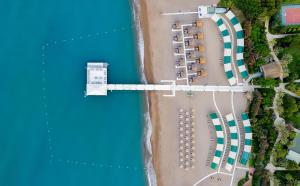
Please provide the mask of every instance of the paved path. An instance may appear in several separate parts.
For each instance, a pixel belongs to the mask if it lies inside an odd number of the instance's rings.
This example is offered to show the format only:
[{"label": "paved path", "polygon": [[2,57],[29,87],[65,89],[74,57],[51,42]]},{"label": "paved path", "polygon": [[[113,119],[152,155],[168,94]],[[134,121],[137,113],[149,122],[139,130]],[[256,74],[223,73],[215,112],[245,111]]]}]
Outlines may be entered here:
[{"label": "paved path", "polygon": [[[280,85],[274,89],[279,89],[277,90],[285,93],[293,97],[300,99],[300,96],[299,96],[293,92],[285,88],[286,85],[290,83],[280,83]],[[299,81],[300,80],[296,80],[295,82]]]},{"label": "paved path", "polygon": [[286,170],[286,168],[282,167],[275,167],[272,163],[268,163],[266,167],[264,168],[268,170],[273,174],[275,171],[280,170]]}]

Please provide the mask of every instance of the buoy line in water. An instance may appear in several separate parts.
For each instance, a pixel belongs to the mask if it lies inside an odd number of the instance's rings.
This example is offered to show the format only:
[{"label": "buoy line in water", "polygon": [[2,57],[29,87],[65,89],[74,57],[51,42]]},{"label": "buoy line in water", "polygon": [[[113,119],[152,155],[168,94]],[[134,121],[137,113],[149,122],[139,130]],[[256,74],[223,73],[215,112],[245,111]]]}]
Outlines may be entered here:
[{"label": "buoy line in water", "polygon": [[134,28],[134,26],[130,27],[127,27],[115,28],[110,31],[97,32],[92,34],[80,35],[76,37],[74,37],[67,39],[56,40],[54,41],[48,42],[42,45],[42,47],[52,47],[59,44],[66,43],[74,41],[82,40],[85,39],[98,37],[113,34],[119,32],[121,32]]},{"label": "buoy line in water", "polygon": [[56,158],[56,161],[60,163],[72,165],[79,166],[85,166],[98,167],[103,168],[120,169],[128,169],[136,171],[140,170],[144,170],[147,168],[143,168],[143,169],[133,166],[119,165],[108,164],[104,164],[97,162],[90,162],[74,160],[60,158]]},{"label": "buoy line in water", "polygon": [[142,170],[146,170],[145,166],[143,169],[133,166],[121,165],[105,164],[98,162],[91,162],[75,160],[65,159],[56,157],[53,146],[52,142],[52,138],[51,134],[53,129],[50,126],[49,121],[48,106],[46,92],[47,88],[46,67],[46,56],[47,58],[46,52],[47,48],[56,46],[57,45],[79,40],[88,39],[95,37],[98,37],[111,34],[113,33],[125,31],[130,29],[133,27],[120,27],[122,28],[114,29],[110,32],[106,31],[102,32],[97,32],[93,34],[87,34],[82,36],[74,37],[67,39],[57,40],[43,44],[41,47],[41,55],[42,71],[41,69],[42,75],[42,98],[43,104],[45,125],[47,133],[49,156],[50,163],[51,162],[55,162],[72,165],[79,166],[87,166],[103,168],[116,169],[126,169],[135,171]]}]

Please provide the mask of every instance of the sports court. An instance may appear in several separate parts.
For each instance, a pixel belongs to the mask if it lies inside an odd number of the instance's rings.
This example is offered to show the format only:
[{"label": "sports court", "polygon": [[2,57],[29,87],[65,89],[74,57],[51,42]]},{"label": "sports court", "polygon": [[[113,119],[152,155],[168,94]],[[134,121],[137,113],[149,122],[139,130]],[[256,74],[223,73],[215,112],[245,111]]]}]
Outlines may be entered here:
[{"label": "sports court", "polygon": [[285,5],[287,6],[282,6],[281,15],[282,24],[285,25],[296,25],[300,24],[300,5]]}]

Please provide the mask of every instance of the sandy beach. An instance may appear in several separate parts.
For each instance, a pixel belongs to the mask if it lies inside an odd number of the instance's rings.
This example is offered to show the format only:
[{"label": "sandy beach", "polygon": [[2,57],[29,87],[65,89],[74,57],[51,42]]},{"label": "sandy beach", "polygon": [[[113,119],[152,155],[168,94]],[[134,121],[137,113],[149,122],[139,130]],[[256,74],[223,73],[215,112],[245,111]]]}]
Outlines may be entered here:
[{"label": "sandy beach", "polygon": [[[202,178],[214,172],[207,162],[213,155],[213,150],[216,146],[215,142],[211,140],[214,136],[211,123],[209,122],[208,113],[219,111],[224,118],[226,114],[233,113],[233,108],[239,119],[240,113],[245,111],[247,103],[246,97],[244,93],[219,93],[208,92],[194,93],[192,96],[185,93],[176,93],[176,97],[164,97],[163,94],[170,94],[167,92],[148,92],[151,120],[153,129],[151,138],[153,162],[158,186],[173,186],[194,185]],[[182,16],[168,16],[162,15],[162,13],[186,11],[197,11],[198,5],[210,5],[217,4],[218,0],[206,0],[199,2],[199,0],[192,0],[187,3],[183,0],[173,0],[171,4],[169,0],[154,1],[156,0],[141,0],[141,22],[144,38],[144,64],[145,72],[148,83],[160,83],[161,80],[176,80],[175,60],[172,41],[172,35],[171,26],[175,21],[179,21],[183,23],[189,23],[197,19],[197,14],[186,15]],[[225,76],[223,64],[219,60],[223,54],[223,46],[216,25],[209,19],[203,19],[204,26],[202,31],[205,37],[204,42],[206,47],[205,56],[207,61],[206,68],[208,72],[208,76],[200,80],[198,84],[229,85]],[[184,170],[178,166],[179,157],[178,152],[179,145],[178,128],[178,120],[177,115],[179,109],[195,109],[195,168],[188,170]],[[210,177],[197,185],[230,185],[231,177],[226,175],[218,174]],[[237,173],[233,180],[235,186],[237,181],[244,176],[245,171],[236,169]],[[223,163],[221,170],[225,169]],[[183,83],[177,80],[177,84]]]}]

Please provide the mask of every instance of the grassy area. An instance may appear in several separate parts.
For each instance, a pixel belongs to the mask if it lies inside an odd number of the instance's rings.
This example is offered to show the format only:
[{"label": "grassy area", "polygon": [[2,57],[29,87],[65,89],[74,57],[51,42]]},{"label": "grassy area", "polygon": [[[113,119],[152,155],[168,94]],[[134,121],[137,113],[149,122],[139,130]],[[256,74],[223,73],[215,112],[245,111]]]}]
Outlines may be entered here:
[{"label": "grassy area", "polygon": [[283,98],[283,107],[284,111],[282,115],[282,117],[287,121],[285,122],[289,123],[295,127],[295,128],[300,129],[300,101],[297,99],[288,95],[285,95]]},{"label": "grassy area", "polygon": [[273,152],[273,164],[278,167],[284,167],[288,169],[298,169],[299,167],[296,162],[291,161],[286,159],[286,154],[287,156],[290,147],[291,147],[296,136],[296,134],[291,127],[288,126],[283,123],[283,124],[280,125],[276,127],[278,132],[280,133],[280,137],[278,142],[275,146]]},{"label": "grassy area", "polygon": [[297,186],[300,179],[300,171],[276,171],[274,174],[274,175],[276,179],[277,181],[278,179],[278,185],[287,186]]},{"label": "grassy area", "polygon": [[285,79],[289,80],[287,81],[292,81],[300,78],[300,35],[294,35],[296,36],[291,36],[277,40],[277,43],[275,47],[278,52],[278,56],[281,60],[285,58],[283,57],[290,56],[291,58],[287,65],[289,73],[289,77]]},{"label": "grassy area", "polygon": [[261,86],[266,88],[270,88],[274,89],[273,88],[278,86],[280,82],[280,80],[276,79],[267,79],[260,77],[258,78],[257,78],[253,80],[253,84],[257,85],[261,85]]},{"label": "grassy area", "polygon": [[293,92],[297,95],[300,96],[300,83],[293,83],[295,82],[288,84],[286,87],[287,89]]}]

